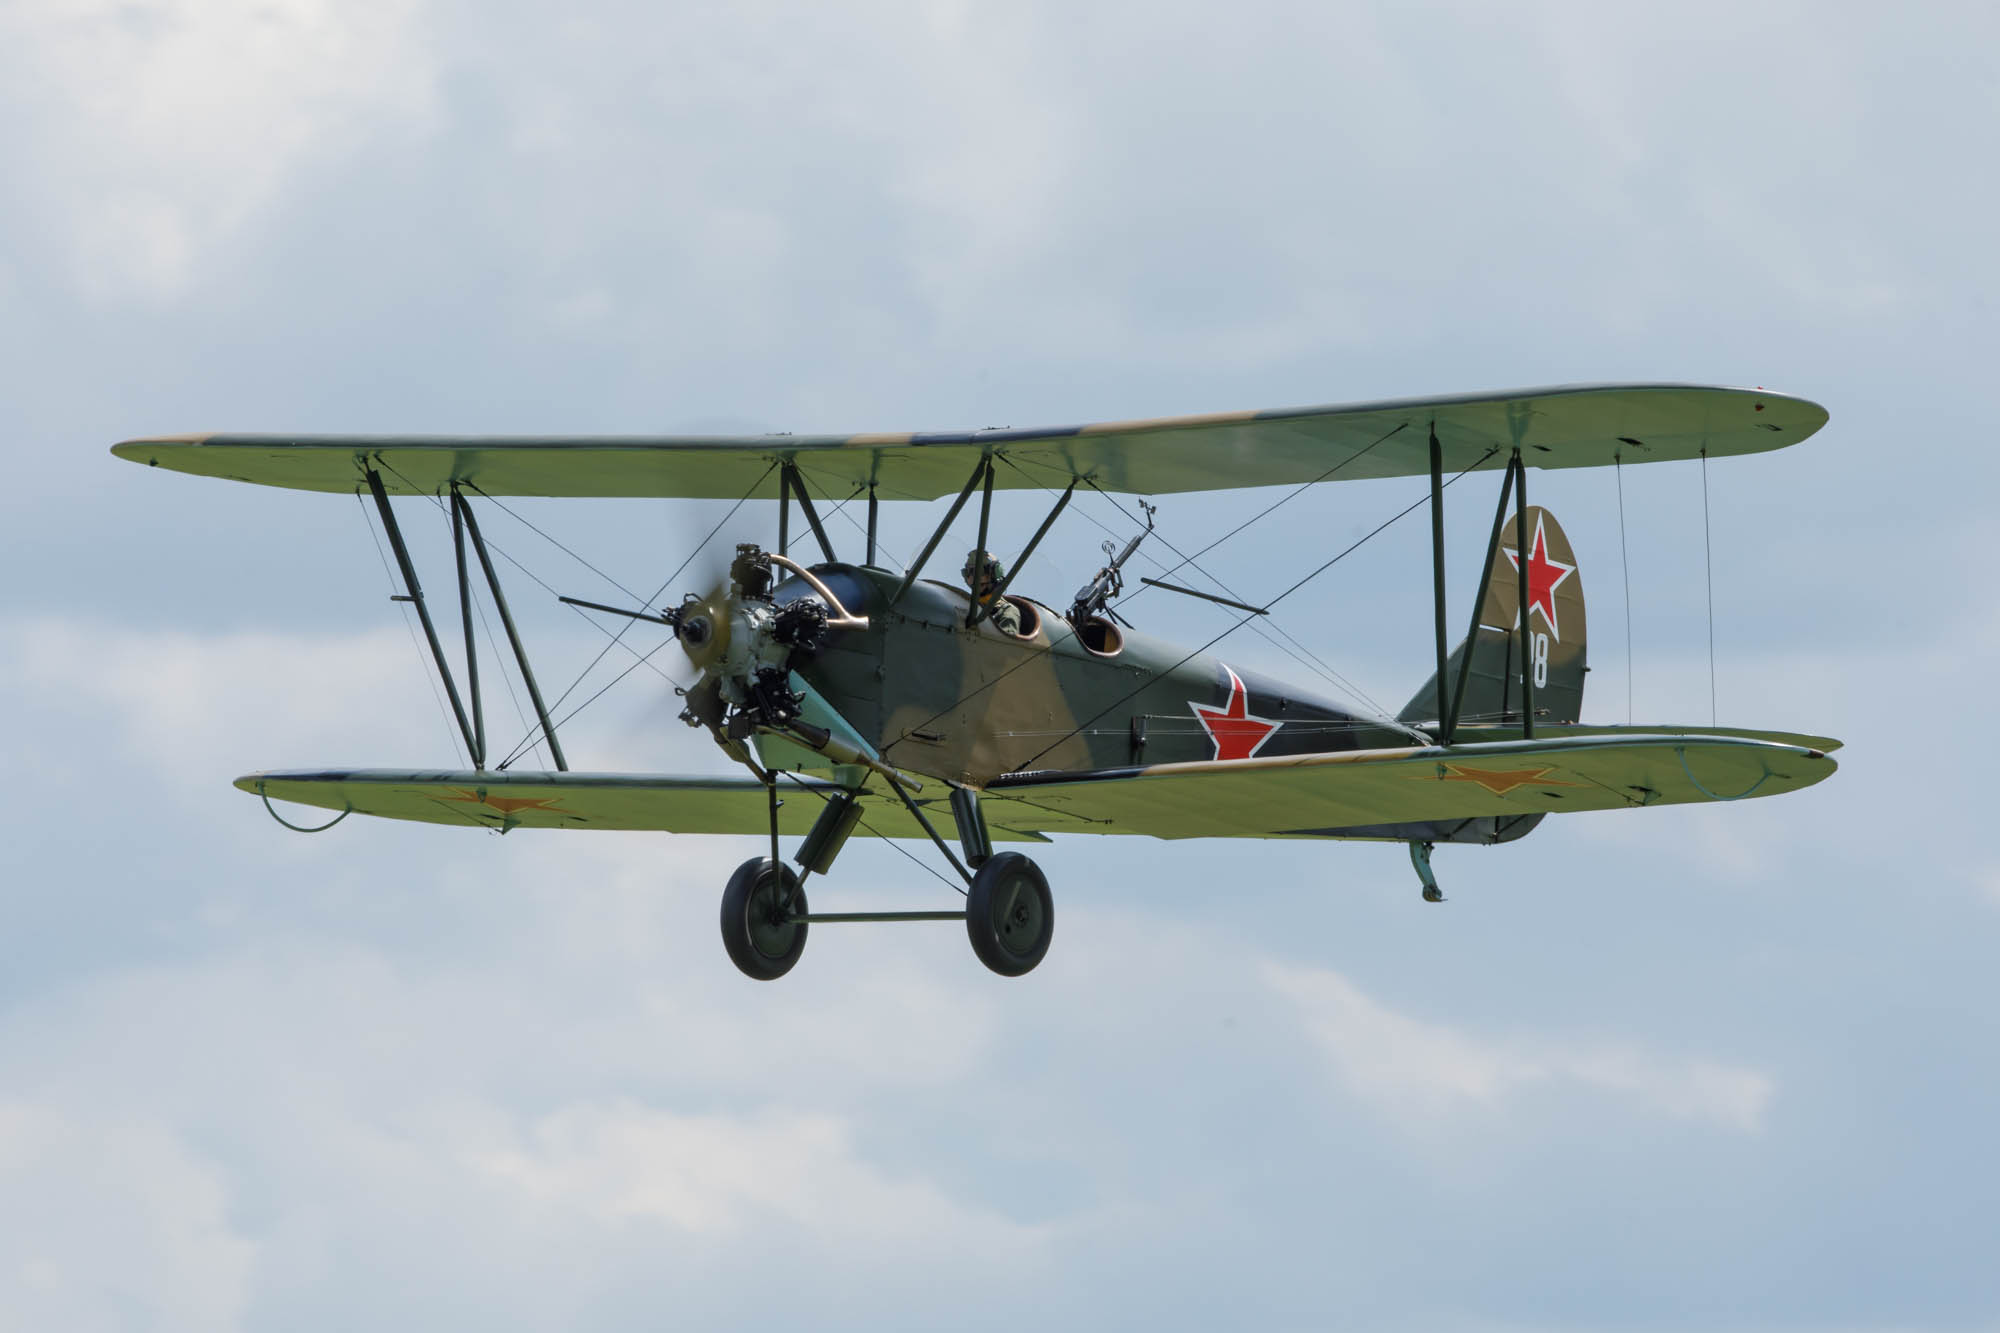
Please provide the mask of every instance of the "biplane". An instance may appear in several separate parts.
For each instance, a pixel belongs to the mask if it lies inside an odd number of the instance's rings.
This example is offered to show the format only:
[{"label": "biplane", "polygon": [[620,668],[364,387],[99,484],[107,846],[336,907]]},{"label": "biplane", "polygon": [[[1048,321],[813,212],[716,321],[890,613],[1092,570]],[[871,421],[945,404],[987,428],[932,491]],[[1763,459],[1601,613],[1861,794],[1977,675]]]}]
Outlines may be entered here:
[{"label": "biplane", "polygon": [[[1804,441],[1828,420],[1818,404],[1760,389],[1619,383],[1039,429],[916,434],[567,438],[212,434],[135,439],[114,446],[117,457],[180,472],[372,499],[471,761],[470,770],[309,769],[250,773],[235,785],[264,798],[350,813],[473,827],[637,830],[758,836],[769,844],[728,879],[719,918],[727,955],[750,978],[776,979],[798,962],[811,924],[961,918],[978,959],[1003,976],[1028,973],[1050,948],[1055,912],[1046,875],[1019,847],[1066,833],[1406,842],[1425,900],[1441,901],[1430,857],[1437,843],[1503,843],[1525,836],[1548,815],[1772,796],[1817,783],[1835,771],[1831,738],[1719,727],[1586,725],[1581,714],[1588,638],[1578,558],[1552,513],[1528,501],[1530,471],[1722,458]],[[978,502],[972,569],[990,549],[993,491],[1037,487],[1056,498],[1007,568],[1018,573],[1081,487],[1131,496],[1428,476],[1435,672],[1395,716],[1375,715],[1228,663],[1211,641],[1192,650],[1140,632],[1117,609],[1126,564],[1153,518],[1063,607],[1026,597],[1005,573],[972,588],[923,576],[962,511]],[[503,496],[775,499],[777,546],[737,545],[726,576],[668,606],[575,604],[666,627],[700,678],[683,692],[682,720],[709,733],[744,777],[571,772],[477,521],[479,504]],[[949,911],[813,913],[804,890],[854,835],[927,840],[964,885]],[[472,561],[485,579],[554,767],[533,772],[490,761],[474,644]],[[455,544],[467,690],[460,692],[394,512],[399,495],[448,508]],[[1502,474],[1465,635],[1448,641],[1443,490],[1469,472]],[[955,498],[907,569],[879,563],[879,505]],[[839,559],[819,506],[866,494],[864,558]],[[1147,579],[1233,608],[1247,624],[1270,607]],[[794,510],[818,551],[810,562],[793,554]]]}]

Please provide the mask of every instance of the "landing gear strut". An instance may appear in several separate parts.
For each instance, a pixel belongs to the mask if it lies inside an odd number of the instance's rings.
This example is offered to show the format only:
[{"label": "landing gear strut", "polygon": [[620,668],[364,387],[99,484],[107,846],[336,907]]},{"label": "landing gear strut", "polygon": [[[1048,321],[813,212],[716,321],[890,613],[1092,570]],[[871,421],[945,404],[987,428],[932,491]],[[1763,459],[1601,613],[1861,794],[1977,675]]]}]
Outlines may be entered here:
[{"label": "landing gear strut", "polygon": [[1411,861],[1422,883],[1422,898],[1426,903],[1439,903],[1446,901],[1431,869],[1430,858],[1433,844],[1426,842],[1413,841],[1408,844]]}]

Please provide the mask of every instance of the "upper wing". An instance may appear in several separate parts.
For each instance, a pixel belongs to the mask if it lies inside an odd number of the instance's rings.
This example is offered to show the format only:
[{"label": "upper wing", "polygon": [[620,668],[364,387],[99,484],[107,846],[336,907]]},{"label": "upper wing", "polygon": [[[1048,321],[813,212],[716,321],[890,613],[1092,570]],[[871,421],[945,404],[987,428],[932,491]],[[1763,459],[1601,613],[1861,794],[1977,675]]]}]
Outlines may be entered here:
[{"label": "upper wing", "polygon": [[1779,794],[1817,783],[1837,766],[1822,750],[1750,738],[1710,735],[1636,737],[1627,735],[1510,742],[1159,765],[1089,774],[1025,775],[1000,779],[986,790],[983,803],[990,821],[1046,832],[1143,834],[1161,838],[1329,836],[1359,827],[1734,799]]},{"label": "upper wing", "polygon": [[[256,773],[236,779],[237,788],[275,800],[407,820],[510,830],[516,827],[670,831],[679,833],[766,834],[769,828],[766,789],[754,779],[580,773],[407,770],[329,770]],[[915,839],[927,836],[904,805],[872,778],[857,834]],[[808,832],[821,807],[840,787],[807,779],[781,785],[780,831],[795,836]],[[934,822],[950,819],[941,787],[915,798]],[[1038,835],[995,821],[990,830],[995,841],[1047,841]]]},{"label": "upper wing", "polygon": [[882,498],[929,499],[957,492],[986,453],[1019,465],[997,468],[993,484],[1001,488],[1056,487],[1085,476],[1104,490],[1148,494],[1427,474],[1429,432],[1437,431],[1446,472],[1501,468],[1515,446],[1529,465],[1552,468],[1718,457],[1770,450],[1803,440],[1827,422],[1826,410],[1807,400],[1756,390],[1668,384],[1625,384],[1564,387],[1036,429],[923,434],[610,437],[466,437],[221,434],[141,438],[113,446],[121,458],[195,474],[305,490],[353,492],[371,466],[392,494],[436,494],[456,480],[491,495],[777,498],[777,460],[790,459],[815,488],[841,497],[873,484]]}]

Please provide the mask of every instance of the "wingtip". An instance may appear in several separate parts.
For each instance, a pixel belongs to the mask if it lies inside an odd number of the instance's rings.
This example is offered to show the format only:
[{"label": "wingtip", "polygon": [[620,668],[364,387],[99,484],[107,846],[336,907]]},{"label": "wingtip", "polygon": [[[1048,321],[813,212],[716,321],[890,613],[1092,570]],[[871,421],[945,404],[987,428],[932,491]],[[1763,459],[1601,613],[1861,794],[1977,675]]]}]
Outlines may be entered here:
[{"label": "wingtip", "polygon": [[110,451],[114,456],[137,463],[157,466],[160,453],[181,446],[201,444],[211,437],[209,433],[182,434],[133,438],[112,445]]}]

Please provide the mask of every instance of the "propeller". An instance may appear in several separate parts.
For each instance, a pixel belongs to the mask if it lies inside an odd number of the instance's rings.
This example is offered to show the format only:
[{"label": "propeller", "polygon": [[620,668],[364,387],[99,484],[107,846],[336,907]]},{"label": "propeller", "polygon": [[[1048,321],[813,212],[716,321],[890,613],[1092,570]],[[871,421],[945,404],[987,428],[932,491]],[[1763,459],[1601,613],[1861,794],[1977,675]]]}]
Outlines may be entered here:
[{"label": "propeller", "polygon": [[[778,733],[827,754],[829,745],[850,757],[853,746],[833,738],[828,730],[802,721],[805,699],[793,686],[793,671],[816,655],[830,631],[868,628],[868,619],[851,613],[824,582],[802,564],[749,543],[739,543],[726,567],[706,570],[706,592],[687,592],[679,604],[663,612],[625,609],[563,596],[565,603],[670,626],[688,663],[700,673],[696,683],[682,691],[681,719],[691,726],[706,728],[726,754],[765,777],[748,744],[759,733]],[[804,581],[810,591],[778,605],[771,596],[782,575],[789,573]]]}]

